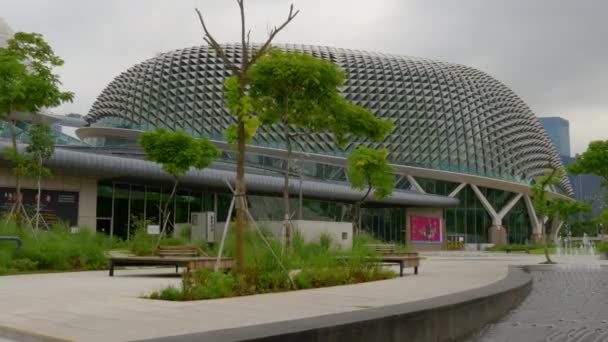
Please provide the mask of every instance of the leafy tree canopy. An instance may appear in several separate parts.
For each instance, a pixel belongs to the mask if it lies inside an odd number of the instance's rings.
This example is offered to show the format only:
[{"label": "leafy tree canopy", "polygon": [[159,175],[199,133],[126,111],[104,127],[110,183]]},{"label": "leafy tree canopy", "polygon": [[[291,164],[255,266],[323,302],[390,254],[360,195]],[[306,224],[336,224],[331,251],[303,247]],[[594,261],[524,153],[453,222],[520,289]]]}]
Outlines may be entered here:
[{"label": "leafy tree canopy", "polygon": [[557,185],[564,175],[564,171],[561,167],[556,169],[553,169],[546,174],[537,178],[535,184],[533,184],[531,188],[533,196],[533,203],[536,211],[539,216],[546,216],[551,219],[556,215],[556,208],[549,199],[548,195],[548,191],[551,186]]},{"label": "leafy tree canopy", "polygon": [[352,152],[348,158],[348,164],[347,169],[349,180],[353,188],[359,190],[368,190],[362,201],[364,201],[369,194],[372,188],[374,189],[374,197],[378,199],[382,199],[391,195],[394,188],[394,177],[392,173],[396,170],[387,160],[388,151],[386,149],[376,150],[364,146],[360,146]]},{"label": "leafy tree canopy", "polygon": [[54,136],[51,129],[49,125],[45,123],[36,123],[30,127],[28,133],[31,139],[30,144],[26,147],[26,151],[31,154],[41,159],[48,159],[53,155],[55,147]]},{"label": "leafy tree canopy", "polygon": [[576,161],[568,167],[568,172],[576,175],[579,174],[593,174],[602,177],[604,186],[608,186],[608,140],[603,141],[593,141],[589,144],[588,148]]},{"label": "leafy tree canopy", "polygon": [[56,55],[40,34],[19,32],[9,41],[6,48],[0,48],[0,114],[5,115],[12,111],[36,112],[45,107],[54,107],[62,103],[73,99],[73,93],[59,90],[61,83],[58,76],[53,73],[53,68],[62,65],[63,61]]},{"label": "leafy tree canopy", "polygon": [[532,188],[533,197],[535,209],[540,216],[546,216],[551,219],[558,215],[563,222],[568,222],[571,217],[579,213],[590,212],[591,208],[588,204],[576,201],[559,198],[550,200],[548,197],[548,191],[550,186],[557,185],[564,175],[563,167],[558,169],[554,169],[542,176],[538,178]]},{"label": "leafy tree canopy", "polygon": [[580,213],[587,213],[591,211],[591,206],[588,204],[572,200],[566,200],[561,198],[554,200],[552,205],[554,206],[557,213],[560,217],[563,222],[568,222],[571,217]]},{"label": "leafy tree canopy", "polygon": [[155,130],[142,133],[139,139],[139,143],[145,153],[145,160],[156,162],[160,164],[165,172],[175,177],[186,172],[192,167],[202,169],[210,165],[221,154],[215,145],[203,138],[197,139],[183,132],[175,131],[170,131],[160,128]]},{"label": "leafy tree canopy", "polygon": [[608,209],[603,209],[600,213],[593,221],[594,224],[602,224],[604,227],[604,234],[608,233]]},{"label": "leafy tree canopy", "polygon": [[32,174],[32,165],[31,156],[24,155],[18,152],[15,148],[11,147],[5,147],[3,151],[4,159],[12,163],[12,170],[14,175],[19,176],[26,176]]},{"label": "leafy tree canopy", "polygon": [[326,116],[315,117],[311,119],[311,115],[321,111],[319,107],[333,102],[338,87],[342,86],[345,79],[345,74],[341,69],[332,63],[314,57],[307,54],[274,50],[262,58],[249,70],[249,77],[251,81],[251,89],[250,93],[255,103],[255,108],[258,112],[263,123],[274,123],[278,121],[282,121],[288,124],[315,125],[318,121],[313,119],[321,119]]},{"label": "leafy tree canopy", "polygon": [[302,53],[273,50],[261,58],[249,70],[251,104],[263,124],[281,123],[287,125],[296,126],[308,132],[328,131],[333,133],[338,143],[343,146],[350,136],[370,138],[379,141],[392,129],[392,123],[377,118],[365,109],[350,103],[337,91],[345,82],[345,73],[336,64]]},{"label": "leafy tree canopy", "polygon": [[329,117],[333,119],[329,124],[330,129],[333,133],[339,146],[343,146],[349,142],[352,137],[369,138],[377,142],[381,141],[394,127],[392,122],[385,120],[379,119],[370,112],[364,108],[353,104],[340,96],[330,107],[333,115]]},{"label": "leafy tree canopy", "polygon": [[54,135],[49,125],[45,123],[36,123],[30,127],[28,133],[31,139],[30,144],[26,147],[26,151],[32,156],[31,161],[31,173],[38,176],[49,176],[52,172],[47,168],[42,165],[42,161],[49,158],[53,155],[55,147]]},{"label": "leafy tree canopy", "polygon": [[[225,80],[225,95],[226,105],[229,111],[238,118],[239,121],[243,123],[245,128],[244,137],[246,141],[250,141],[255,134],[260,124],[259,119],[254,115],[252,113],[254,109],[251,96],[247,95],[245,91],[242,91],[239,79],[237,76],[233,76]],[[238,140],[238,125],[235,124],[228,127],[225,133],[227,139],[229,143],[236,143]]]}]

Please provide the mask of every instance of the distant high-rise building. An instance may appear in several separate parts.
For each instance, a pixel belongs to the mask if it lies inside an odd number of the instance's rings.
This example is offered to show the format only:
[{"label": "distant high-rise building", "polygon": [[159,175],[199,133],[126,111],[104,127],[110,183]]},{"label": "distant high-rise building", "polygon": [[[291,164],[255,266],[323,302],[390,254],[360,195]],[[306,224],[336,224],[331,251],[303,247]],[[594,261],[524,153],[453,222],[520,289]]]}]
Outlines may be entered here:
[{"label": "distant high-rise building", "polygon": [[[591,204],[592,208],[592,212],[586,216],[588,220],[595,217],[600,213],[604,199],[607,196],[606,191],[601,185],[602,180],[600,177],[586,174],[587,175],[567,175],[572,185],[574,193],[574,199],[582,202]],[[576,157],[571,157],[569,129],[569,121],[560,117],[540,117],[539,120],[545,129],[551,139],[561,157],[562,162],[564,166],[568,166],[576,161]]]},{"label": "distant high-rise building", "polygon": [[559,117],[540,117],[539,120],[547,132],[553,143],[556,147],[558,152],[561,156],[571,156],[570,144],[569,127],[569,121],[563,118]]},{"label": "distant high-rise building", "polygon": [[[597,217],[603,208],[602,206],[607,195],[605,188],[601,186],[602,182],[602,178],[598,176],[587,174],[580,175],[567,175],[572,185],[574,193],[574,199],[578,201],[590,204],[592,208],[591,212],[587,215],[583,215],[590,219]],[[562,156],[562,163],[566,167],[575,162],[578,156],[575,157]]]}]

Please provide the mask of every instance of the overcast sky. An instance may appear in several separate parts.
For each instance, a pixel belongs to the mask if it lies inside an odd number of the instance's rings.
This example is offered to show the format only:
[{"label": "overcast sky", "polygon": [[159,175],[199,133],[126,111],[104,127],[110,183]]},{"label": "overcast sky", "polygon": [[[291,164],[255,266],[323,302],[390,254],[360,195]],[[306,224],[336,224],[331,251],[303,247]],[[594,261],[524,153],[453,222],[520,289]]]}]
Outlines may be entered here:
[{"label": "overcast sky", "polygon": [[[384,52],[437,59],[475,67],[499,79],[524,99],[538,116],[562,116],[570,121],[572,152],[583,152],[590,140],[608,138],[608,0],[442,0],[293,0],[294,6],[302,11],[275,42],[313,44]],[[202,30],[195,16],[194,7],[202,9],[212,31],[221,42],[233,42],[239,40],[238,9],[234,0],[109,0],[97,1],[69,0],[1,0],[0,14],[15,31],[33,31],[42,33],[66,63],[59,71],[66,89],[76,92],[75,102],[56,108],[57,113],[73,112],[86,114],[96,97],[113,78],[129,67],[160,52],[202,44]],[[264,38],[270,25],[280,22],[287,14],[290,0],[248,0],[246,4],[249,24],[253,27],[252,37],[259,41]]]}]

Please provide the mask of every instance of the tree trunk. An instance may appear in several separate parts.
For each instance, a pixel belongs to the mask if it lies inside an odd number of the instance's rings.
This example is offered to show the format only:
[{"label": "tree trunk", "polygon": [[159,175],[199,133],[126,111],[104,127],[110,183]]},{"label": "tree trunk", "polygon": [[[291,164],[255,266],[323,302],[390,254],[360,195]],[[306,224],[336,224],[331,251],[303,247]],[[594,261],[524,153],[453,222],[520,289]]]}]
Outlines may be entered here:
[{"label": "tree trunk", "polygon": [[358,201],[354,204],[353,224],[353,228],[356,235],[361,233],[361,208],[364,203],[371,192],[372,188],[371,183],[368,177],[368,187],[367,191],[363,197]]},{"label": "tree trunk", "polygon": [[549,264],[553,263],[549,255],[548,243],[549,239],[549,232],[546,232],[545,225],[546,224],[543,224],[544,242],[544,252],[546,259],[546,263],[550,263]]},{"label": "tree trunk", "polygon": [[36,208],[35,219],[35,232],[37,232],[39,227],[40,215],[41,190],[41,175],[42,161],[40,157],[38,157],[38,165],[37,186]]},{"label": "tree trunk", "polygon": [[[15,201],[13,205],[17,224],[20,225],[22,220],[21,219],[22,196],[21,187],[21,177],[20,171],[15,173],[16,182],[15,189]],[[14,152],[15,156],[18,156],[19,154],[16,137],[15,129],[16,121],[11,119],[9,122],[9,129],[11,137],[12,145]],[[13,110],[9,110],[8,116]]]},{"label": "tree trunk", "polygon": [[360,202],[356,202],[353,206],[353,214],[352,218],[353,226],[353,230],[356,235],[359,235],[361,232],[361,220],[360,216],[361,207]]},{"label": "tree trunk", "polygon": [[169,205],[172,201],[175,195],[178,184],[178,178],[174,176],[174,182],[171,194],[170,195],[165,204],[163,211],[163,216],[161,225],[161,229],[157,242],[157,247],[160,243],[160,242],[166,231],[166,227],[168,222],[169,217],[168,210]]},{"label": "tree trunk", "polygon": [[284,212],[284,217],[285,237],[286,245],[288,248],[291,244],[292,233],[291,216],[290,200],[289,191],[289,175],[291,164],[291,158],[292,150],[291,137],[287,132],[288,126],[284,125],[285,132],[286,150],[286,157],[284,161],[284,185],[283,190]]},{"label": "tree trunk", "polygon": [[244,257],[244,236],[245,214],[246,206],[245,193],[246,193],[245,180],[245,126],[243,122],[239,120],[238,127],[237,165],[236,186],[236,195],[237,197],[235,202],[236,210],[236,239],[235,243],[236,247],[236,271],[240,273],[244,271],[245,266]]}]

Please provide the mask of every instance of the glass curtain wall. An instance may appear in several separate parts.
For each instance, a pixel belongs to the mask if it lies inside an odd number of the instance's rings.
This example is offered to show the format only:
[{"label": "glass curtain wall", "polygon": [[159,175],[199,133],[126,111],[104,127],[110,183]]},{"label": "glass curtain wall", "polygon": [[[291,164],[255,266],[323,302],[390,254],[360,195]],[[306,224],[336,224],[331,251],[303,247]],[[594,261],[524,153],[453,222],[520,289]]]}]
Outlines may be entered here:
[{"label": "glass curtain wall", "polygon": [[[98,188],[97,221],[97,230],[124,239],[129,239],[137,228],[133,221],[141,222],[145,219],[150,224],[158,224],[162,218],[160,213],[169,195],[170,187],[151,186],[138,184],[115,183],[113,184],[100,184]],[[457,196],[462,203],[457,207],[444,209],[444,219],[446,224],[448,241],[462,241],[466,243],[488,243],[488,229],[493,222],[471,188],[467,186],[461,190]],[[227,193],[217,193],[179,189],[177,195],[169,206],[171,212],[169,219],[170,226],[181,223],[189,223],[191,212],[210,211],[216,212],[216,221],[225,222],[232,196]],[[405,242],[406,216],[406,208],[363,208],[361,222],[363,230],[380,240],[398,242]],[[294,213],[294,219],[351,222],[352,204],[308,199],[303,199],[301,205],[299,199],[291,198],[291,207]],[[502,221],[507,228],[509,243],[525,243],[530,235],[530,226],[526,208],[521,199]],[[281,197],[248,195],[250,209],[254,218],[261,220],[283,220],[283,203]],[[449,195],[459,184],[426,179],[418,179],[420,184],[429,194]],[[502,208],[514,195],[513,193],[480,187],[480,190],[495,208]]]},{"label": "glass curtain wall", "polygon": [[[137,224],[159,224],[163,218],[161,212],[168,198],[171,189],[169,186],[163,187],[124,183],[115,183],[111,184],[99,184],[98,189],[98,231],[124,239],[130,239],[135,233],[136,229],[141,229]],[[169,206],[170,211],[168,225],[170,230],[175,224],[190,223],[192,212],[211,211],[216,212],[216,221],[221,222],[226,220],[232,196],[227,193],[217,193],[179,189]],[[291,208],[295,213],[294,219],[334,221],[351,222],[351,205],[344,203],[303,199],[301,209],[299,199],[295,198],[291,200]],[[283,203],[281,197],[260,196],[250,195],[248,198],[250,210],[254,218],[258,220],[283,220]],[[234,209],[231,219],[236,218]]]},{"label": "glass curtain wall", "polygon": [[[444,211],[444,216],[447,228],[448,241],[462,241],[466,243],[488,243],[488,230],[492,224],[491,218],[471,188],[467,186],[459,192],[456,197],[460,199],[461,203],[457,208],[446,208]],[[503,224],[507,230],[509,243],[523,243],[530,237],[530,223],[523,200],[520,200],[503,220]],[[515,194],[510,192],[479,187],[480,190],[497,211],[504,207]]]},{"label": "glass curtain wall", "polygon": [[406,219],[406,208],[363,208],[362,212],[361,225],[363,231],[373,236],[374,238],[385,241],[404,243],[405,241]]}]

